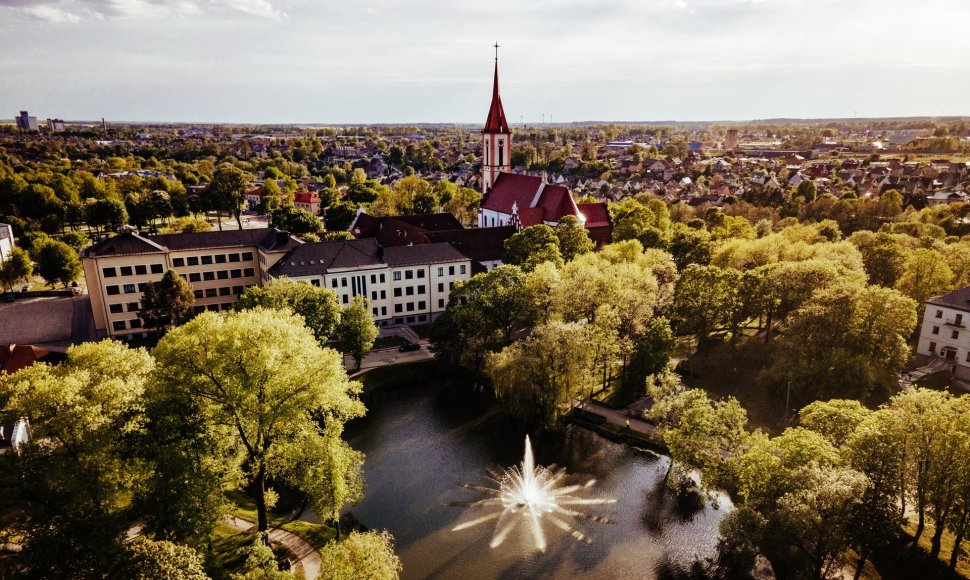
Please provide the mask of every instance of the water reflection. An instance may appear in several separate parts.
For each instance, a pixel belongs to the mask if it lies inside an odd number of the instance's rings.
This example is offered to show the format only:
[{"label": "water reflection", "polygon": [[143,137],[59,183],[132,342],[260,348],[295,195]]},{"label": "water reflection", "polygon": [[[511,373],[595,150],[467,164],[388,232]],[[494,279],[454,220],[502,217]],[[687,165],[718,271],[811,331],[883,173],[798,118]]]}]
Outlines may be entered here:
[{"label": "water reflection", "polygon": [[398,390],[370,402],[368,416],[349,425],[346,433],[352,445],[365,453],[366,495],[351,511],[366,527],[387,529],[394,535],[406,578],[510,578],[568,577],[585,578],[644,578],[688,574],[696,561],[716,558],[717,526],[730,504],[720,497],[718,510],[707,505],[679,506],[676,495],[662,487],[668,459],[609,441],[582,428],[570,427],[563,433],[544,433],[532,436],[536,464],[561,466],[570,472],[597,478],[596,496],[615,498],[617,503],[597,507],[597,513],[612,522],[597,527],[593,544],[578,544],[567,533],[549,534],[545,553],[536,553],[531,534],[511,534],[499,548],[490,549],[491,527],[480,526],[455,533],[450,531],[463,518],[463,512],[448,505],[469,499],[458,483],[474,480],[488,469],[499,470],[520,463],[524,430],[499,411],[491,397],[458,387],[433,386]]}]

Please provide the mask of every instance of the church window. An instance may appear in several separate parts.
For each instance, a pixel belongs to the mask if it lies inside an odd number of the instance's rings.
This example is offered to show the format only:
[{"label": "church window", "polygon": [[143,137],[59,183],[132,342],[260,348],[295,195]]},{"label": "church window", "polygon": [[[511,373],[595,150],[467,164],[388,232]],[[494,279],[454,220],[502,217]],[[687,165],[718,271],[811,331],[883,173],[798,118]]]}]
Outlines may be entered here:
[{"label": "church window", "polygon": [[498,165],[503,167],[504,163],[504,148],[503,141],[499,139],[498,154]]}]

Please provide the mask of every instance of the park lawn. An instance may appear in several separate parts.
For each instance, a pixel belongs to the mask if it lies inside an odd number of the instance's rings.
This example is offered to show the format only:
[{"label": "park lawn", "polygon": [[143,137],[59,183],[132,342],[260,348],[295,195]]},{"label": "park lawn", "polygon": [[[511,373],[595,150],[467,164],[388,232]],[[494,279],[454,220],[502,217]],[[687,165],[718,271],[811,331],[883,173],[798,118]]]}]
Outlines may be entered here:
[{"label": "park lawn", "polygon": [[[938,558],[945,569],[949,564],[950,555],[954,544],[955,537],[949,530],[945,530],[941,538],[941,550]],[[963,578],[970,578],[970,556],[967,551],[967,543],[965,541],[960,551],[957,562],[956,569],[956,574]],[[935,531],[935,527],[928,521],[927,521],[922,535],[918,544],[920,548],[924,550],[928,556],[931,546],[931,540],[932,536]],[[907,537],[912,538],[916,529],[916,522],[914,517],[903,528]]]},{"label": "park lawn", "polygon": [[247,549],[255,539],[255,535],[242,531],[236,530],[221,522],[217,522],[211,537],[210,568],[214,568],[220,573],[217,577],[228,578],[231,572],[241,569],[247,557]]},{"label": "park lawn", "polygon": [[[330,541],[336,537],[336,530],[324,524],[317,524],[300,520],[293,520],[290,515],[276,514],[271,511],[268,515],[268,522],[270,526],[288,531],[307,541],[310,545],[319,550]],[[258,520],[255,505],[252,500],[239,491],[231,491],[226,494],[234,506],[229,513],[254,523]]]}]

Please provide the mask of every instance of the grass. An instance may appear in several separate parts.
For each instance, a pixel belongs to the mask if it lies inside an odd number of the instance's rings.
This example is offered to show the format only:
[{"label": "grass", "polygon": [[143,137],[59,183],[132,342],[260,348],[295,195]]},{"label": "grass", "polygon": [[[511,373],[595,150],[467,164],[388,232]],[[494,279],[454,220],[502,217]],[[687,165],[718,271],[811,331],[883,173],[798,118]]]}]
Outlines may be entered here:
[{"label": "grass", "polygon": [[[938,558],[943,568],[948,566],[951,553],[955,539],[954,535],[946,529],[941,537],[941,550]],[[965,541],[960,550],[956,567],[956,573],[961,577],[966,578],[970,578],[970,555],[968,555],[966,542]],[[928,557],[931,547],[931,539],[935,531],[934,527],[930,522],[926,522],[925,527],[918,544],[920,548],[924,550]],[[904,528],[907,537],[912,538],[915,533],[916,527],[916,522],[915,518],[910,518],[912,519]]]},{"label": "grass", "polygon": [[[281,514],[270,512],[268,516],[268,524],[272,527],[279,528],[290,532],[304,539],[313,547],[318,550],[336,537],[336,530],[330,526],[292,519],[291,514]],[[235,506],[230,510],[231,514],[255,523],[258,519],[255,505],[251,499],[241,492],[237,491],[230,491],[226,495]]]},{"label": "grass", "polygon": [[247,549],[252,543],[255,536],[245,532],[236,530],[222,523],[217,523],[211,538],[210,571],[217,572],[216,577],[228,578],[230,573],[240,569],[243,565],[247,557]]}]

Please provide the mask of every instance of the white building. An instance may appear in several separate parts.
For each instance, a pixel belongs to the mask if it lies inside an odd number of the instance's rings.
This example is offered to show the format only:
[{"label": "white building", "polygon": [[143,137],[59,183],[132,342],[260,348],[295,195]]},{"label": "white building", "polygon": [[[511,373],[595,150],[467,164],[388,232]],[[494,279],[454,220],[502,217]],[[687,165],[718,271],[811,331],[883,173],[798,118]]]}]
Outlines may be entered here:
[{"label": "white building", "polygon": [[307,243],[296,246],[267,271],[270,277],[286,277],[334,290],[341,305],[349,304],[354,296],[364,296],[368,301],[375,319],[381,327],[393,324],[423,324],[431,322],[446,309],[451,291],[457,281],[470,279],[472,272],[472,260],[447,243],[438,243],[382,248],[373,237],[357,240]]},{"label": "white building", "polygon": [[12,251],[16,246],[12,227],[8,224],[0,223],[0,263],[6,261]]},{"label": "white building", "polygon": [[969,286],[946,295],[933,298],[927,302],[917,350],[919,355],[943,359],[953,365],[952,371],[958,378],[970,380],[970,331],[967,326],[970,321],[970,286]]}]

